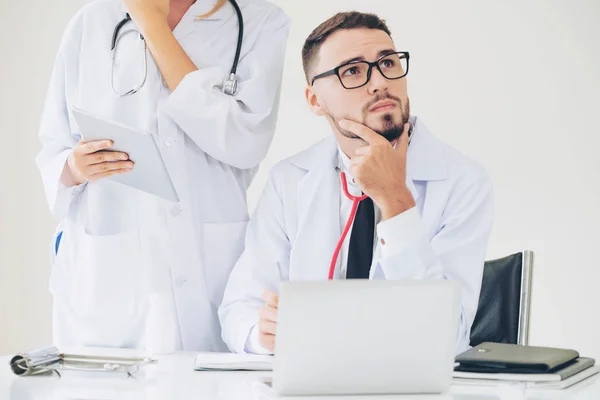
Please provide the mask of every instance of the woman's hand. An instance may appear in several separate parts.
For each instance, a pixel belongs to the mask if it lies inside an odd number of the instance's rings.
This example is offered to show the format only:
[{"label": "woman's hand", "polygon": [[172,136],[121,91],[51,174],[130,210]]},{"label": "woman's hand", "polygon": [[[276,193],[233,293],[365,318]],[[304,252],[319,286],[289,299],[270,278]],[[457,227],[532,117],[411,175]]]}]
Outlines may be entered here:
[{"label": "woman's hand", "polygon": [[110,150],[113,144],[111,141],[106,140],[104,141],[80,142],[74,147],[72,152],[69,156],[61,177],[61,182],[68,187],[79,185],[89,181],[94,181],[111,176],[126,173],[132,170],[134,165],[127,154]]}]

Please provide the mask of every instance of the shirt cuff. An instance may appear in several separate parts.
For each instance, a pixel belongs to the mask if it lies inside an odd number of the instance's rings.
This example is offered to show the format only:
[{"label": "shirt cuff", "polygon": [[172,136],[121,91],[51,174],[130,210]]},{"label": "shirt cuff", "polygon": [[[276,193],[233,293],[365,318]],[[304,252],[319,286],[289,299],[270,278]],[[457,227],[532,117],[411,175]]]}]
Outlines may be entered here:
[{"label": "shirt cuff", "polygon": [[380,222],[377,226],[377,234],[381,249],[381,258],[385,259],[401,252],[412,243],[424,236],[424,232],[420,214],[417,208],[414,207],[388,220]]},{"label": "shirt cuff", "polygon": [[272,355],[273,353],[268,350],[261,345],[259,339],[259,331],[258,326],[256,323],[252,328],[248,337],[245,348],[245,352],[248,353],[263,355]]},{"label": "shirt cuff", "polygon": [[68,187],[59,182],[57,188],[56,199],[54,207],[54,214],[61,218],[65,216],[68,212],[69,208],[72,204],[73,200],[79,196],[87,186],[87,182],[74,186]]}]

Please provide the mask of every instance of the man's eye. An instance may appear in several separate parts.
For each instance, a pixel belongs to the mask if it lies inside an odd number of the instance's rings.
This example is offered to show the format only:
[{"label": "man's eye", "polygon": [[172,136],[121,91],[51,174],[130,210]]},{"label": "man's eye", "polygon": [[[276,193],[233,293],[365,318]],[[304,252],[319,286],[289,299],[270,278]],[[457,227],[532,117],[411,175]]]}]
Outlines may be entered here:
[{"label": "man's eye", "polygon": [[348,69],[344,72],[344,75],[346,75],[346,76],[359,74],[361,72],[360,68],[356,67],[352,67]]}]

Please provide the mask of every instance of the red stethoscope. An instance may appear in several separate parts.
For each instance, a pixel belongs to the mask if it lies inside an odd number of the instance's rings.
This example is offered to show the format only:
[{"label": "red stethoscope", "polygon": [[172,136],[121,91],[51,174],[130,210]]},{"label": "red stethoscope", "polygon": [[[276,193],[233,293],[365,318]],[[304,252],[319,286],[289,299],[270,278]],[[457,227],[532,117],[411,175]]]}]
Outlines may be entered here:
[{"label": "red stethoscope", "polygon": [[[343,232],[335,249],[331,262],[329,270],[328,280],[333,280],[334,278],[335,269],[342,245],[352,225],[356,215],[359,203],[367,198],[368,196],[364,194],[360,196],[354,196],[349,193],[345,171],[340,174],[343,191],[346,197],[353,202],[351,211]],[[410,127],[408,132],[409,136],[409,146],[411,141],[414,130],[413,124],[409,121]]]},{"label": "red stethoscope", "polygon": [[329,272],[328,280],[334,280],[334,275],[335,269],[340,252],[344,241],[348,233],[356,215],[358,206],[360,202],[368,197],[368,195],[354,196],[349,193],[346,175],[343,171],[340,175],[343,191],[346,197],[353,202],[352,208],[347,222],[345,226],[344,230],[336,247],[331,261]]}]

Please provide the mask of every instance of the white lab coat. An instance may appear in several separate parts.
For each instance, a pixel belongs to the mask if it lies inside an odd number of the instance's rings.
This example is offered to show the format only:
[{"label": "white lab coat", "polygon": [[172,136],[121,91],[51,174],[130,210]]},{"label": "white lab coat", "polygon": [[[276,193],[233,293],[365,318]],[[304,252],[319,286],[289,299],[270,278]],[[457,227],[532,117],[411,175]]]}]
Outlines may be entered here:
[{"label": "white lab coat", "polygon": [[[120,0],[98,0],[84,7],[70,22],[62,41],[51,80],[41,124],[40,135],[43,147],[37,158],[51,212],[60,222],[57,233],[64,232],[52,266],[50,289],[54,297],[54,340],[61,346],[145,347],[149,332],[175,342],[164,346],[192,350],[223,350],[217,311],[229,273],[242,250],[247,218],[246,191],[269,147],[275,128],[289,19],[278,7],[261,0],[240,0],[245,26],[239,71],[239,89],[234,97],[223,94],[220,88],[231,67],[237,42],[238,26],[236,14],[229,3],[208,19],[195,21],[194,16],[207,12],[215,2],[208,0],[197,0],[173,32],[175,36],[199,70],[188,74],[172,94],[166,86],[148,50],[148,78],[141,91],[129,97],[118,97],[111,88],[111,39],[115,26],[125,15],[126,11]],[[174,204],[106,179],[72,188],[62,186],[59,179],[68,155],[81,136],[70,110],[75,107],[154,133],[181,201]],[[119,42],[114,79],[119,90],[133,88],[143,77],[141,42],[137,34],[128,34]],[[147,326],[154,307],[160,309],[154,319],[155,327]],[[122,32],[136,27],[129,21]],[[159,298],[158,306],[150,300]]]},{"label": "white lab coat", "polygon": [[[315,280],[326,280],[332,255],[341,234],[339,205],[341,193],[339,177],[336,168],[338,161],[336,140],[332,137],[285,161],[275,167],[248,227],[245,250],[232,272],[219,313],[223,329],[223,338],[233,352],[244,352],[250,347],[255,348],[256,340],[248,341],[251,330],[258,320],[258,312],[262,305],[260,297],[264,289],[277,290],[280,281]],[[470,329],[477,309],[487,244],[493,221],[492,183],[481,167],[434,137],[421,121],[417,119],[407,158],[407,184],[416,202],[417,213],[400,214],[394,222],[398,228],[394,242],[403,243],[392,251],[386,249],[387,256],[381,258],[381,243],[377,246],[370,275],[371,279],[454,279],[462,285],[462,304],[460,324],[457,341],[457,352],[468,348]],[[395,305],[381,304],[392,313]],[[338,279],[340,269],[338,260]]]}]

